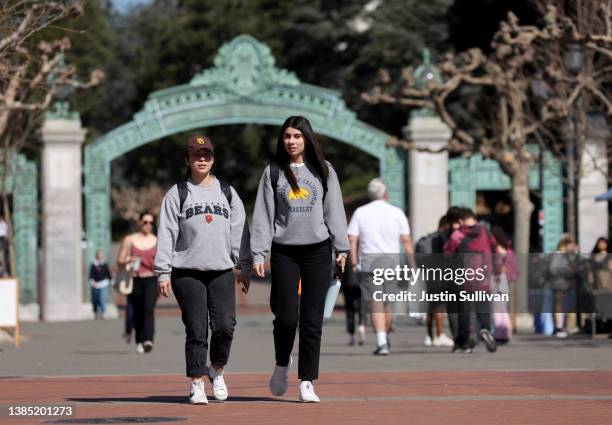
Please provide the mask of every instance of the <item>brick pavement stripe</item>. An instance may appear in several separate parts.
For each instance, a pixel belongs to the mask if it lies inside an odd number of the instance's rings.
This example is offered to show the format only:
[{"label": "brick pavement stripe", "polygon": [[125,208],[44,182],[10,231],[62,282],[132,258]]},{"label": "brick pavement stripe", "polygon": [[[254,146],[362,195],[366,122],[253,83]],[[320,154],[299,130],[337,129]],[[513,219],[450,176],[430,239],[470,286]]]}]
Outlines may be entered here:
[{"label": "brick pavement stripe", "polygon": [[[290,390],[284,398],[269,397],[267,386],[268,375],[263,373],[227,374],[226,378],[230,391],[230,400],[225,403],[212,403],[207,406],[191,406],[186,403],[187,382],[183,376],[173,375],[19,378],[0,379],[0,405],[23,404],[75,403],[78,419],[127,416],[135,418],[151,416],[186,418],[182,423],[248,424],[307,423],[393,424],[490,423],[493,419],[500,424],[609,424],[612,416],[612,370],[593,371],[502,372],[492,371],[327,373],[315,384],[323,402],[319,406],[297,404],[297,376],[290,374]],[[16,419],[3,417],[0,424],[43,423],[52,419]]]}]

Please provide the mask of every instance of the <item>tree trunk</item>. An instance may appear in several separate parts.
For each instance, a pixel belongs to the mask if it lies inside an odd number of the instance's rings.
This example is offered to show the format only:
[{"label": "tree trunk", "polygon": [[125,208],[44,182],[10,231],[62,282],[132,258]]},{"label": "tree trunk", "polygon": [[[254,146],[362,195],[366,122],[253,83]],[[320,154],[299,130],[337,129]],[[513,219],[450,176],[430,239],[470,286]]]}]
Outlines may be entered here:
[{"label": "tree trunk", "polygon": [[515,312],[528,312],[528,258],[530,243],[530,233],[531,217],[534,207],[530,199],[529,180],[530,163],[526,161],[518,165],[511,177],[512,181],[512,198],[514,206],[514,247],[518,264],[519,276],[514,293],[514,301]]}]

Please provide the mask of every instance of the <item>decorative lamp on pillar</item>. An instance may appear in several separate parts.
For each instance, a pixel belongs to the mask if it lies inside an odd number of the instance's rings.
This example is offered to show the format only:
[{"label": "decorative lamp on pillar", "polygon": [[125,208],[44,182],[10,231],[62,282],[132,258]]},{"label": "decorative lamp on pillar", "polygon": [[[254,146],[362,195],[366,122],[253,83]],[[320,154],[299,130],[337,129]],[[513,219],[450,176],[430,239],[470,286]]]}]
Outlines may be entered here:
[{"label": "decorative lamp on pillar", "polygon": [[[439,218],[446,213],[449,205],[448,192],[448,153],[444,151],[437,153],[430,153],[425,151],[411,150],[408,154],[408,160],[409,216],[413,238],[415,242],[422,236],[437,230]],[[412,112],[409,124],[405,129],[405,135],[416,147],[433,150],[438,150],[447,144],[451,134],[447,126],[436,116],[435,112],[425,109],[419,109]],[[442,82],[442,78],[437,68],[431,63],[429,49],[423,49],[423,63],[417,67],[413,74],[417,88],[421,88]]]},{"label": "decorative lamp on pillar", "polygon": [[[432,85],[436,85],[443,81],[442,77],[437,67],[431,63],[429,49],[425,48],[423,50],[423,62],[415,70],[413,74],[415,81],[415,86],[418,90]],[[427,116],[431,117],[436,116],[434,112],[428,109],[422,108],[412,112],[412,116]]]}]

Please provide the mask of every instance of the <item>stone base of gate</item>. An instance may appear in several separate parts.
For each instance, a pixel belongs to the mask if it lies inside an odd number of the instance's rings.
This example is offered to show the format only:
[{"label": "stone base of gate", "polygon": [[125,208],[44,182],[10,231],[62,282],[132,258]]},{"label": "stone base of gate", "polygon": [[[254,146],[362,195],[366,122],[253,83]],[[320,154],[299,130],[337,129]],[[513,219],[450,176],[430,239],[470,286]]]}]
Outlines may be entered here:
[{"label": "stone base of gate", "polygon": [[[79,318],[81,320],[93,320],[95,319],[91,303],[82,303],[80,307]],[[119,311],[117,307],[114,303],[106,303],[106,311],[104,315],[104,319],[115,319],[119,318]]]},{"label": "stone base of gate", "polygon": [[39,304],[35,303],[30,303],[26,304],[19,304],[19,322],[35,322],[40,321],[40,315],[41,309]]}]

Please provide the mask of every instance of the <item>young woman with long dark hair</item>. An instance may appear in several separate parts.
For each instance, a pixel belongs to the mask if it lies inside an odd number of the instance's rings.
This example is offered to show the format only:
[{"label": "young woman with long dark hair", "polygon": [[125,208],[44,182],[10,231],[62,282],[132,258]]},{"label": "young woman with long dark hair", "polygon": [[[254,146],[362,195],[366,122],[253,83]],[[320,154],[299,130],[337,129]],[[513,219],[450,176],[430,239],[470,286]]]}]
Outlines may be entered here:
[{"label": "young woman with long dark hair", "polygon": [[[186,359],[186,375],[190,378],[191,390],[189,401],[193,404],[207,404],[202,377],[207,376],[212,384],[214,397],[218,400],[225,400],[228,396],[228,390],[223,377],[223,370],[228,361],[235,325],[235,295],[234,282],[242,284],[244,293],[248,291],[251,266],[248,229],[243,203],[234,189],[224,182],[220,182],[211,172],[215,160],[212,142],[204,136],[193,136],[187,142],[185,160],[189,168],[189,178],[172,187],[165,196],[161,207],[157,255],[155,259],[155,271],[158,275],[158,287],[160,295],[169,297],[171,287],[180,306],[186,333],[185,353]],[[207,367],[208,329],[209,315],[211,324],[210,367]]]},{"label": "young woman with long dark hair", "polygon": [[[254,211],[251,242],[255,274],[264,278],[264,260],[271,246],[271,277],[272,281],[270,303],[274,317],[274,338],[276,366],[269,383],[272,394],[279,396],[286,392],[288,384],[287,376],[297,327],[299,323],[299,351],[298,376],[300,380],[300,402],[320,402],[312,382],[318,378],[322,326],[325,298],[332,274],[332,246],[337,254],[337,267],[343,272],[349,246],[346,219],[338,177],[330,163],[325,160],[318,141],[308,120],[301,116],[291,116],[283,124],[278,137],[275,162],[266,167],[260,181]],[[301,297],[298,296],[298,283],[301,278]]]}]

